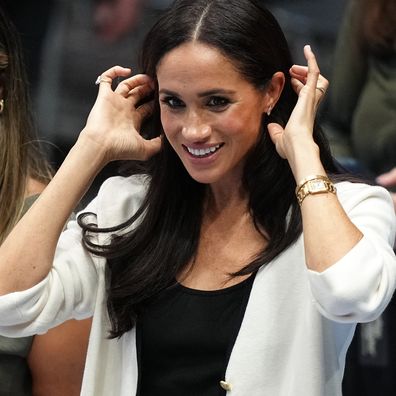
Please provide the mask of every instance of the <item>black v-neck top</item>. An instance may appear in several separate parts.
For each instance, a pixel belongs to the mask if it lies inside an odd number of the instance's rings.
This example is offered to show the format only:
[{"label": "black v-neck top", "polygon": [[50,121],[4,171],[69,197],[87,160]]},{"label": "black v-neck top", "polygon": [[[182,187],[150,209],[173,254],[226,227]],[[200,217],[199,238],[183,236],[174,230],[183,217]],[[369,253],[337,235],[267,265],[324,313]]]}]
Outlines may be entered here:
[{"label": "black v-neck top", "polygon": [[255,275],[253,275],[238,284],[224,289],[213,291],[201,291],[188,288],[178,284],[164,291],[156,298],[147,305],[137,324],[137,346],[139,375],[137,396],[216,396],[225,395],[225,391],[221,388],[220,383],[224,378],[228,360],[242,321]]}]

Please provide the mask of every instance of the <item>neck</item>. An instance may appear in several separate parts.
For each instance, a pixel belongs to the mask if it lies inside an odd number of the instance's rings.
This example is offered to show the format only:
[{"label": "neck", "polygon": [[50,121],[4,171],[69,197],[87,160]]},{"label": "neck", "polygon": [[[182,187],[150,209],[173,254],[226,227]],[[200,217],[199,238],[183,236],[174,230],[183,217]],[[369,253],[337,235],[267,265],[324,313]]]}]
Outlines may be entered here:
[{"label": "neck", "polygon": [[208,193],[206,206],[209,212],[214,213],[219,213],[231,210],[240,213],[241,210],[246,211],[248,210],[248,194],[246,190],[242,187],[242,183],[240,182],[238,183],[232,183],[227,185],[221,184],[211,185]]}]

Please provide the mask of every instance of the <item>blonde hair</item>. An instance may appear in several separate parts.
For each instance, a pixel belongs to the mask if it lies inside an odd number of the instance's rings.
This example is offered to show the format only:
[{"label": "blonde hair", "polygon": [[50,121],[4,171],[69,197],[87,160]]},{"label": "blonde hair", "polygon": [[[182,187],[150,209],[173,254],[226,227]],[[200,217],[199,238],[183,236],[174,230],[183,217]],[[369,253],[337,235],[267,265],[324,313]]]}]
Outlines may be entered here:
[{"label": "blonde hair", "polygon": [[20,218],[24,203],[27,180],[31,178],[47,184],[51,177],[51,170],[42,153],[36,134],[29,104],[28,85],[21,52],[19,40],[15,29],[1,9],[0,12],[0,87],[4,104],[4,108],[0,116],[0,243],[2,242]]}]

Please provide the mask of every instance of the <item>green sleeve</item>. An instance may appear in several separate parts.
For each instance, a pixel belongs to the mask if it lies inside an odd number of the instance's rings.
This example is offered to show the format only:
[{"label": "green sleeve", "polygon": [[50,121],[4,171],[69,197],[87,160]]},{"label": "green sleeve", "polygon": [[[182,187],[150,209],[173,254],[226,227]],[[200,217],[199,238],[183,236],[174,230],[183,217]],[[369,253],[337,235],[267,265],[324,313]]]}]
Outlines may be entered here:
[{"label": "green sleeve", "polygon": [[364,84],[367,72],[367,55],[362,41],[360,24],[362,11],[360,2],[355,0],[350,0],[346,7],[336,44],[333,67],[333,74],[330,81],[329,96],[327,100],[327,104],[326,111],[324,115],[324,129],[328,136],[332,147],[333,153],[337,156],[353,156],[350,145],[351,127],[353,114]]}]

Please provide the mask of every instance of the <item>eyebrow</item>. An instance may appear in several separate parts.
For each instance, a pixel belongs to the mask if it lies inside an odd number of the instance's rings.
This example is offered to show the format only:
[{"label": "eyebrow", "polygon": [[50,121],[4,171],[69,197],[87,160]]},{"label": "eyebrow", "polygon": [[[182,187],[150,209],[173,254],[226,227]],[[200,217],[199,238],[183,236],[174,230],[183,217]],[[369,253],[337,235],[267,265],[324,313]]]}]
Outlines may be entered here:
[{"label": "eyebrow", "polygon": [[[198,97],[204,97],[216,95],[230,95],[235,94],[235,91],[231,90],[227,90],[219,88],[215,88],[207,91],[202,92],[198,94]],[[161,89],[158,94],[164,94],[172,96],[180,96],[177,93],[166,89]]]}]

